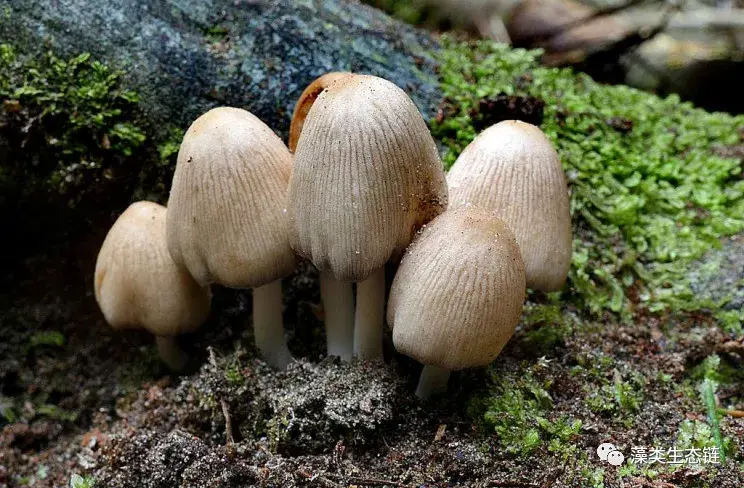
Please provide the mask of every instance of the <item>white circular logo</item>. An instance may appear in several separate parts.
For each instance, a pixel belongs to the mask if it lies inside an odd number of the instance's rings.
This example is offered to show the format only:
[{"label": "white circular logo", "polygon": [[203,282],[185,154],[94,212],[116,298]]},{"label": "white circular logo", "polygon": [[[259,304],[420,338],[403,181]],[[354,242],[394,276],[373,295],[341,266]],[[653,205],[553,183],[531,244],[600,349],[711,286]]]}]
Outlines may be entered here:
[{"label": "white circular logo", "polygon": [[597,449],[597,454],[602,461],[606,461],[610,452],[617,451],[616,447],[610,443],[602,443]]},{"label": "white circular logo", "polygon": [[619,451],[618,450],[614,450],[607,454],[607,462],[612,465],[615,466],[619,466],[623,463],[624,459],[624,455]]}]

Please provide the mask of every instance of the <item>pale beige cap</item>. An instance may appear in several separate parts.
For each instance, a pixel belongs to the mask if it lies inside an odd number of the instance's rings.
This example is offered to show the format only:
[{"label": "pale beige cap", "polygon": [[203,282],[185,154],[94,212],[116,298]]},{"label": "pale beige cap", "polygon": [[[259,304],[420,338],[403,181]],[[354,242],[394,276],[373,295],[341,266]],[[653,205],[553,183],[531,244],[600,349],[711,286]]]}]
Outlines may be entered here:
[{"label": "pale beige cap", "polygon": [[197,330],[209,313],[211,295],[208,288],[199,286],[189,274],[179,269],[172,260],[166,245],[166,208],[153,202],[141,201],[130,205],[114,224],[106,236],[97,258],[94,283],[95,296],[107,322],[115,329],[143,328],[158,336],[172,336]]},{"label": "pale beige cap", "polygon": [[484,131],[464,150],[447,175],[450,197],[450,209],[471,205],[480,206],[495,212],[514,233],[521,250],[526,270],[528,287],[546,292],[560,289],[565,282],[570,267],[572,250],[572,233],[567,184],[557,152],[542,131],[533,125],[518,121],[507,121],[496,124]]},{"label": "pale beige cap", "polygon": [[525,294],[525,272],[517,243],[511,231],[489,211],[470,207],[454,210],[448,210],[428,224],[417,236],[406,252],[394,279],[390,293],[387,314],[388,323],[393,327],[393,342],[398,351],[425,364],[453,370],[487,365],[497,356],[512,335],[521,315]]},{"label": "pale beige cap", "polygon": [[186,269],[202,284],[217,283],[234,288],[253,288],[267,284],[290,274],[294,269],[295,257],[289,245],[284,205],[292,164],[292,156],[278,136],[264,123],[248,111],[225,107],[211,110],[197,119],[188,129],[180,149],[168,204],[169,212],[167,229],[168,247],[175,262]]},{"label": "pale beige cap", "polygon": [[295,106],[291,122],[288,143],[289,150],[294,153],[308,113],[322,91],[338,80],[350,74],[349,72],[329,72],[317,78],[309,85],[305,89],[300,96]]},{"label": "pale beige cap", "polygon": [[406,247],[418,229],[447,207],[447,191],[443,168],[433,139],[419,111],[405,92],[389,81],[367,75],[348,75],[334,82],[321,93],[308,113],[295,155],[294,169],[288,194],[288,214],[290,221],[290,240],[296,252],[312,261],[321,271],[328,272],[341,281],[362,281]]}]

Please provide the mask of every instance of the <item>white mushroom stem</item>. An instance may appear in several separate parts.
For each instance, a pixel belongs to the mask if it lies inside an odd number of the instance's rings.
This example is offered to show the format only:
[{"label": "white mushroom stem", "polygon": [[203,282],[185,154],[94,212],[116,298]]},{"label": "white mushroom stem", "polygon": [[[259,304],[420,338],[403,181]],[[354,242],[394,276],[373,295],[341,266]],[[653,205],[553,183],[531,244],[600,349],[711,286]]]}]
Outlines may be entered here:
[{"label": "white mushroom stem", "polygon": [[447,390],[447,386],[451,371],[447,369],[431,365],[425,365],[421,373],[416,392],[416,396],[421,399],[427,399],[433,395],[442,394]]},{"label": "white mushroom stem", "polygon": [[156,336],[156,344],[160,358],[172,371],[179,372],[185,367],[188,360],[188,356],[178,344],[175,336]]},{"label": "white mushroom stem", "polygon": [[333,276],[327,273],[320,273],[320,290],[325,318],[325,325],[327,344],[327,356],[339,356],[343,361],[348,361],[352,358],[354,335],[354,301],[352,284],[336,280]]},{"label": "white mushroom stem", "polygon": [[383,358],[382,347],[385,288],[385,271],[384,266],[377,270],[365,280],[357,284],[357,297],[354,332],[354,355],[362,359],[372,360]]},{"label": "white mushroom stem", "polygon": [[253,320],[255,344],[262,358],[271,366],[282,371],[292,362],[293,358],[287,347],[284,333],[282,313],[283,310],[281,280],[276,280],[268,284],[253,289]]}]

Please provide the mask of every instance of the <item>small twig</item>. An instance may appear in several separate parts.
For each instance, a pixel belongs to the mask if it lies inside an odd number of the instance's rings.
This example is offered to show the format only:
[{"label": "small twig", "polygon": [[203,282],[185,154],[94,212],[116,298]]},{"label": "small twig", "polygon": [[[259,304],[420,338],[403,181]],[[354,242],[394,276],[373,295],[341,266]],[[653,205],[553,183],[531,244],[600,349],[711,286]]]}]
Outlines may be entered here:
[{"label": "small twig", "polygon": [[722,414],[737,418],[744,418],[744,411],[740,410],[726,409],[719,409],[718,412]]},{"label": "small twig", "polygon": [[744,356],[744,342],[735,341],[731,340],[721,344],[716,348],[718,352],[732,353],[736,353]]},{"label": "small twig", "polygon": [[370,478],[349,478],[348,481],[350,484],[354,484],[364,486],[393,486],[405,488],[407,485],[397,482],[387,480]]},{"label": "small twig", "polygon": [[[229,412],[227,403],[224,399],[220,399],[221,407],[225,421],[226,439],[226,444],[229,446],[234,443],[232,432],[231,418]],[[214,351],[212,347],[208,347],[209,355],[209,360],[211,364],[215,369],[219,370],[218,367]]]}]

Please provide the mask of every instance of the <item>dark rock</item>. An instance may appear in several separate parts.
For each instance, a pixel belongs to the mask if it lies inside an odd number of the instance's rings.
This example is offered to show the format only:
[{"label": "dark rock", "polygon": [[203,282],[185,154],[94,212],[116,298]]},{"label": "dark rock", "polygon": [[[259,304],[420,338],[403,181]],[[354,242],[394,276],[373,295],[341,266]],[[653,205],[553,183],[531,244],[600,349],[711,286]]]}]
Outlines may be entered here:
[{"label": "dark rock", "polygon": [[711,250],[696,264],[692,267],[688,276],[693,290],[699,299],[710,299],[714,301],[725,301],[723,308],[729,310],[741,310],[744,306],[744,234],[740,234],[731,238],[724,240],[720,249]]},{"label": "dark rock", "polygon": [[198,115],[219,104],[247,108],[280,133],[286,134],[295,101],[305,86],[317,76],[332,70],[347,70],[378,75],[389,79],[408,91],[424,114],[432,114],[439,98],[433,60],[430,53],[437,45],[429,35],[391,19],[380,12],[355,1],[339,0],[294,1],[286,0],[215,0],[210,2],[122,0],[102,3],[83,0],[60,2],[38,0],[20,1],[0,0],[0,8],[5,19],[0,23],[0,38],[15,43],[21,51],[33,52],[42,46],[62,55],[90,52],[99,60],[123,71],[128,85],[140,94],[141,104],[155,127],[187,127]]}]

